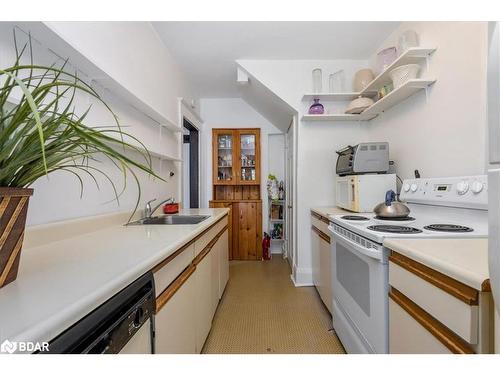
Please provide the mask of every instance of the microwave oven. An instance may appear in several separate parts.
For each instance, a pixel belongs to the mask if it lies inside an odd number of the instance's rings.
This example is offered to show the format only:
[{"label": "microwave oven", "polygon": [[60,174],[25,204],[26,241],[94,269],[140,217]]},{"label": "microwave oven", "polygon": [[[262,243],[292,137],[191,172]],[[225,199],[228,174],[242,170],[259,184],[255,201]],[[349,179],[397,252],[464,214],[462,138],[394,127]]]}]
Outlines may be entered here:
[{"label": "microwave oven", "polygon": [[337,176],[336,183],[336,205],[341,208],[355,212],[372,212],[374,208],[378,203],[383,202],[385,198],[385,194],[388,190],[392,190],[396,191],[396,174],[364,174],[361,175]]}]

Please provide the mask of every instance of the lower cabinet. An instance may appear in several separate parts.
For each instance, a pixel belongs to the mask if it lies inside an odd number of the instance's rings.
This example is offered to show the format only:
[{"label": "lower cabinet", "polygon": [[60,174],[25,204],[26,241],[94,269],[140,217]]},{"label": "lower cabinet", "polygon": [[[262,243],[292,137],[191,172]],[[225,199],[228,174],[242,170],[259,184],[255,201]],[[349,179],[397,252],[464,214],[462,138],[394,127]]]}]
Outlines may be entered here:
[{"label": "lower cabinet", "polygon": [[[200,353],[210,331],[214,315],[229,278],[228,243],[228,231],[226,227],[208,242],[202,239],[194,243],[207,244],[205,248],[195,250],[198,255],[178,277],[164,290],[159,292],[156,302],[155,329],[155,352],[161,354],[187,354]],[[166,268],[177,264],[172,260],[154,272],[160,275],[166,274]],[[190,247],[186,247],[186,251],[192,251]],[[182,252],[176,256],[182,256]]]},{"label": "lower cabinet", "polygon": [[331,313],[332,305],[332,295],[331,274],[332,276],[331,263],[330,238],[329,235],[324,232],[316,226],[313,219],[313,224],[311,227],[311,242],[312,264],[312,270],[313,282],[324,304]]},{"label": "lower cabinet", "polygon": [[492,352],[491,335],[492,320],[490,312],[492,301],[490,292],[485,290],[477,290],[414,260],[391,250],[389,262],[389,352],[399,354],[423,353],[427,354],[440,353],[454,353],[467,354]]},{"label": "lower cabinet", "polygon": [[229,279],[229,261],[226,249],[226,245],[229,241],[229,230],[226,230],[222,235],[217,243],[219,247],[218,249],[219,261],[219,300],[222,296],[226,286]]},{"label": "lower cabinet", "polygon": [[209,207],[213,208],[222,207],[230,208],[229,229],[228,235],[230,244],[229,251],[229,260],[262,260],[262,200],[234,200],[222,201],[218,200],[209,202]]},{"label": "lower cabinet", "polygon": [[212,273],[212,258],[211,254],[207,254],[196,266],[196,270],[194,275],[195,279],[195,306],[194,306],[196,313],[195,323],[196,329],[196,352],[200,353],[211,328],[212,319],[214,310],[213,306],[212,287],[213,280]]},{"label": "lower cabinet", "polygon": [[189,275],[185,281],[180,287],[164,305],[158,309],[155,318],[155,349],[156,353],[165,354],[196,354],[196,325],[194,324],[196,320],[196,313],[195,302],[197,297],[196,292],[196,285],[194,275]]}]

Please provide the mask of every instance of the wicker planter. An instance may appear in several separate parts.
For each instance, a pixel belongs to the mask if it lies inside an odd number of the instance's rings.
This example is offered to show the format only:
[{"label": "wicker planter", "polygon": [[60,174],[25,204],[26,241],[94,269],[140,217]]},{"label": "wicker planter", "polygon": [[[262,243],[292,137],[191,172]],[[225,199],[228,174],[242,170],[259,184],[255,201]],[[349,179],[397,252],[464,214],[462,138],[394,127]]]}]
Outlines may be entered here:
[{"label": "wicker planter", "polygon": [[33,194],[33,189],[23,188],[0,187],[0,288],[15,280],[17,276],[21,251],[24,235],[29,197]]}]

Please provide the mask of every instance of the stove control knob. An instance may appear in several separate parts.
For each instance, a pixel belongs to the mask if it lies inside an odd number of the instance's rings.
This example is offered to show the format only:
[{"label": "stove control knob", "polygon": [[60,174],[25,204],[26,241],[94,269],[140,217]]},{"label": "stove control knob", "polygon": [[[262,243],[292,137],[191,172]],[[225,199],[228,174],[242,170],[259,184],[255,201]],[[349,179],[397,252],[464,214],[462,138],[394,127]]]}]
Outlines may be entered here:
[{"label": "stove control knob", "polygon": [[412,183],[414,184],[411,184],[410,188],[412,192],[416,192],[418,188],[418,185],[416,183]]},{"label": "stove control knob", "polygon": [[410,189],[410,184],[408,183],[404,183],[403,186],[403,190],[404,192],[408,192]]},{"label": "stove control knob", "polygon": [[467,181],[460,181],[456,186],[457,193],[460,195],[464,195],[469,189],[469,185]]},{"label": "stove control knob", "polygon": [[476,194],[480,193],[483,189],[484,186],[482,182],[478,181],[475,181],[472,183],[471,190],[474,194]]}]

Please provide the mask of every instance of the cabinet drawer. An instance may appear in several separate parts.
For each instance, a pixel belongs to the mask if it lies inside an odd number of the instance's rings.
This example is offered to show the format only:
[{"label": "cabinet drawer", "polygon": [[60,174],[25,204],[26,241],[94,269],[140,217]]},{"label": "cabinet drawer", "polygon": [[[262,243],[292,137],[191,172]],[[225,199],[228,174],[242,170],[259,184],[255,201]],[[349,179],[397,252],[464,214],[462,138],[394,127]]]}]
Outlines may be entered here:
[{"label": "cabinet drawer", "polygon": [[153,270],[155,285],[155,293],[157,297],[172,283],[191,262],[194,257],[194,244],[191,244],[182,248],[168,258]]},{"label": "cabinet drawer", "polygon": [[399,254],[393,252],[390,257],[389,270],[389,284],[398,290],[410,300],[443,324],[467,342],[471,344],[477,344],[478,340],[479,315],[478,298],[478,293],[471,288]]},{"label": "cabinet drawer", "polygon": [[389,298],[389,354],[451,354],[452,352],[440,341],[411,316],[399,305],[393,300]]},{"label": "cabinet drawer", "polygon": [[194,255],[196,256],[202,251],[203,251],[206,247],[227,224],[228,226],[228,216],[226,215],[218,222],[210,228],[199,238],[195,240],[194,247]]},{"label": "cabinet drawer", "polygon": [[329,220],[313,212],[311,212],[311,224],[327,235],[330,233],[328,229],[329,224]]}]

